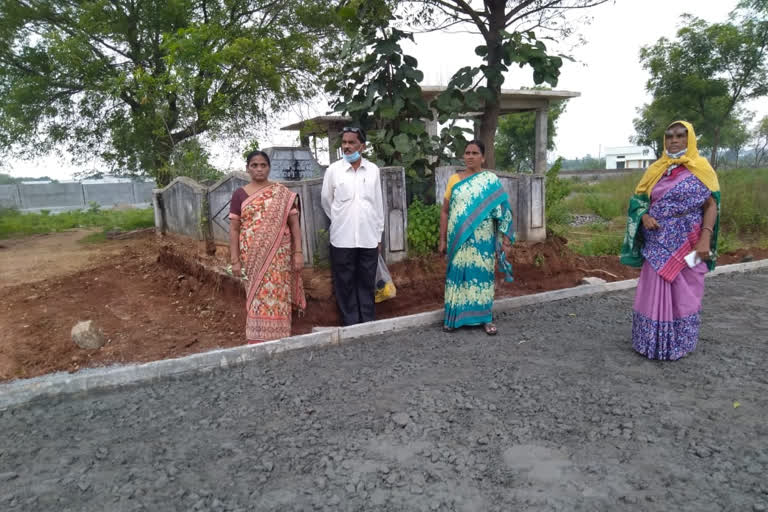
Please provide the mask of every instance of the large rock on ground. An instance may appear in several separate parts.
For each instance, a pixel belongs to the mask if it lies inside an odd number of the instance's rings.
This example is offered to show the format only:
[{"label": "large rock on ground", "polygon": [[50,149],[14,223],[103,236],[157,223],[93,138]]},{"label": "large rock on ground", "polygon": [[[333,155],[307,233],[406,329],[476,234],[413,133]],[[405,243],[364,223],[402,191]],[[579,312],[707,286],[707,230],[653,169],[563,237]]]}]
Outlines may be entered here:
[{"label": "large rock on ground", "polygon": [[78,322],[71,330],[71,335],[73,342],[81,348],[88,349],[96,349],[101,347],[106,343],[106,339],[103,333],[99,328],[95,326],[91,320]]}]

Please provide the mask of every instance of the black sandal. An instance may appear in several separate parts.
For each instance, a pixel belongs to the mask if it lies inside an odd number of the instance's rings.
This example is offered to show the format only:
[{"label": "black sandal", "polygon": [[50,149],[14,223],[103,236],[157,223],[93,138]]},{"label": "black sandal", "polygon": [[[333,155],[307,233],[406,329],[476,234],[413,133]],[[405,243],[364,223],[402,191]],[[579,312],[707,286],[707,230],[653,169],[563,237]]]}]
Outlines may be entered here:
[{"label": "black sandal", "polygon": [[497,328],[493,322],[488,322],[484,324],[484,329],[486,334],[490,336],[495,336],[498,332]]},{"label": "black sandal", "polygon": [[457,330],[455,329],[457,328],[447,326],[443,326],[443,331],[447,333],[451,333]]}]

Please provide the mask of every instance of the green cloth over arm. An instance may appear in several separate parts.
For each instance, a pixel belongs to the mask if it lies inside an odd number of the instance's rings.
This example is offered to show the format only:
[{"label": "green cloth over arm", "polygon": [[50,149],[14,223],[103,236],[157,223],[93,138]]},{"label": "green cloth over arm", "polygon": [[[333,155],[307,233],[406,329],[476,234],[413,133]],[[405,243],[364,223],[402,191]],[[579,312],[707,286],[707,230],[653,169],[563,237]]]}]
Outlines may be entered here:
[{"label": "green cloth over arm", "polygon": [[650,206],[650,200],[648,195],[644,194],[635,194],[630,200],[627,216],[627,224],[625,235],[620,254],[620,263],[634,267],[641,267],[644,259],[641,253],[644,241],[640,228],[642,215],[648,213]]},{"label": "green cloth over arm", "polygon": [[716,203],[717,209],[717,214],[712,233],[710,246],[711,256],[707,263],[708,269],[711,271],[715,269],[717,256],[718,256],[717,249],[719,230],[719,226],[721,207],[721,191],[716,191],[712,192],[712,196]]}]

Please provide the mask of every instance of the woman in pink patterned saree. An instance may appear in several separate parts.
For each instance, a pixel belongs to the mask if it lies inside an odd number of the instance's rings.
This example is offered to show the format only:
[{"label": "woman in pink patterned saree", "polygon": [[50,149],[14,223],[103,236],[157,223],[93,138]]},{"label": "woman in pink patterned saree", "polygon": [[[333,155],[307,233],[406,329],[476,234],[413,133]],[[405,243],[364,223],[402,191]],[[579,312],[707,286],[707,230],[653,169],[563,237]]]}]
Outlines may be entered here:
[{"label": "woman in pink patterned saree", "polygon": [[230,253],[234,276],[244,275],[246,279],[247,301],[246,339],[248,343],[256,343],[290,336],[292,307],[302,312],[306,306],[301,275],[303,264],[298,196],[285,186],[268,180],[270,168],[269,157],[263,151],[253,151],[247,157],[246,169],[251,178],[251,182],[233,193],[230,209]]}]

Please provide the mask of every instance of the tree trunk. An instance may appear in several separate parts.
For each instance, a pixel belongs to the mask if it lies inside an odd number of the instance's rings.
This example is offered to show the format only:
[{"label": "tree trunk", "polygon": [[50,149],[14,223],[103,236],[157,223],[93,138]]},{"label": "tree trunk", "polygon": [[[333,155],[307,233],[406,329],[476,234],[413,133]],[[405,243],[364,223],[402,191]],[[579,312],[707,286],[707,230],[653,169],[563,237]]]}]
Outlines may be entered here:
[{"label": "tree trunk", "polygon": [[492,103],[487,102],[483,113],[480,119],[479,140],[485,144],[485,168],[490,169],[495,169],[495,161],[494,142],[496,130],[497,130],[500,108],[498,100]]},{"label": "tree trunk", "polygon": [[[484,110],[480,119],[479,138],[485,145],[485,168],[494,170],[496,165],[495,160],[494,143],[500,112],[500,104],[501,86],[504,80],[503,76],[498,79],[492,76],[487,79],[487,87],[494,93],[492,99],[486,100]],[[498,70],[502,64],[501,34],[505,27],[505,14],[506,0],[497,0],[490,4],[486,1],[486,7],[489,11],[488,19],[489,23],[486,41],[487,51],[487,65],[490,70]]]},{"label": "tree trunk", "polygon": [[718,154],[720,142],[720,128],[715,126],[713,133],[713,140],[711,157],[710,158],[710,162],[713,168],[717,170],[718,164]]}]

